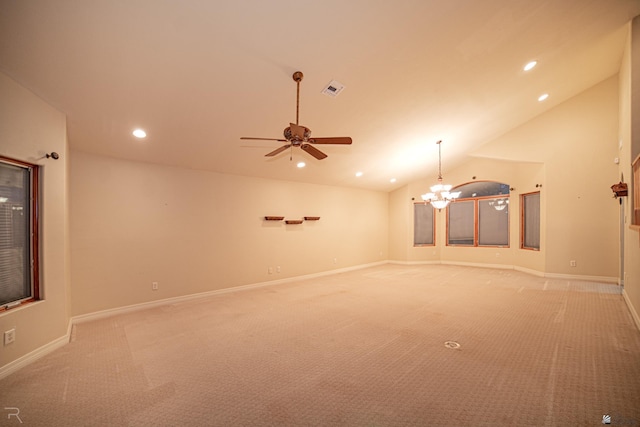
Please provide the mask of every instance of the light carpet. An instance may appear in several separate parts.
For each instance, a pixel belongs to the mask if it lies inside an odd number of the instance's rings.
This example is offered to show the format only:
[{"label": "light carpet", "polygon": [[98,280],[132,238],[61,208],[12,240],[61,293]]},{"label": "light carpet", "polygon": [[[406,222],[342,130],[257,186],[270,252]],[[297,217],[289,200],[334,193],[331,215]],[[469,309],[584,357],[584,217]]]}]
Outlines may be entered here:
[{"label": "light carpet", "polygon": [[[640,425],[640,335],[616,285],[541,278],[514,271],[465,267],[384,265],[324,277],[229,293],[140,311],[76,325],[69,344],[0,381],[0,406],[19,409],[24,425],[59,426],[125,425],[138,426],[210,425],[215,426],[509,426],[602,425],[603,415],[611,416],[611,425]],[[18,424],[6,409],[0,425]]]}]

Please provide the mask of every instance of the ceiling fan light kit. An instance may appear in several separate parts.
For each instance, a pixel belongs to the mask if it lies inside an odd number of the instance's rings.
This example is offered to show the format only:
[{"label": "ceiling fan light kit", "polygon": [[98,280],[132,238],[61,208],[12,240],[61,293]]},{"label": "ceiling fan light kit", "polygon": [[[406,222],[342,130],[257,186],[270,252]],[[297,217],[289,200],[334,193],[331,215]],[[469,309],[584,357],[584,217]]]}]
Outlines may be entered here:
[{"label": "ceiling fan light kit", "polygon": [[[272,157],[277,155],[288,149],[293,150],[293,147],[298,147],[312,156],[319,160],[326,158],[326,154],[311,144],[330,144],[349,145],[353,143],[351,137],[324,137],[312,138],[310,129],[299,124],[299,105],[300,83],[304,76],[301,71],[297,71],[291,75],[297,86],[296,94],[296,122],[291,124],[283,130],[284,139],[252,137],[241,137],[240,140],[262,140],[286,142],[286,144],[266,154],[265,157]],[[332,86],[330,82],[330,86],[338,92],[344,88],[343,84],[340,88]],[[289,159],[292,160],[292,154]]]}]

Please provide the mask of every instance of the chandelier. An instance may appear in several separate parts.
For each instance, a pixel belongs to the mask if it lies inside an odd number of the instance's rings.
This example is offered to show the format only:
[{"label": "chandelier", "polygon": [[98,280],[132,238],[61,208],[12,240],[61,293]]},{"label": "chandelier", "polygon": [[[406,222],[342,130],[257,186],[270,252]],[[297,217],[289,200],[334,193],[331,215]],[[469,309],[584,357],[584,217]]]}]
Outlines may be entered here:
[{"label": "chandelier", "polygon": [[493,208],[498,211],[502,211],[507,207],[509,203],[509,199],[508,198],[504,198],[504,199],[493,200],[488,203],[489,205],[495,207]]},{"label": "chandelier", "polygon": [[435,208],[440,210],[446,207],[451,202],[460,196],[460,192],[451,192],[452,185],[442,185],[441,158],[441,145],[442,141],[441,140],[437,142],[439,151],[439,163],[438,184],[434,185],[430,187],[431,192],[424,194],[421,196],[424,201],[430,203]]}]

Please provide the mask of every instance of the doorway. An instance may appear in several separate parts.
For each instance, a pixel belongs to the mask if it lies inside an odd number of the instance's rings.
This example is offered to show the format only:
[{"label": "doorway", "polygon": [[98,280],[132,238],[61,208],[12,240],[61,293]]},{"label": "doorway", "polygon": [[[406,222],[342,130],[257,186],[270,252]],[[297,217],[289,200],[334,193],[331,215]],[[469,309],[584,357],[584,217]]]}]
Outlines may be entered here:
[{"label": "doorway", "polygon": [[625,206],[623,197],[619,197],[620,213],[620,221],[619,219],[620,226],[619,233],[620,237],[619,239],[620,243],[619,256],[619,263],[620,267],[619,274],[619,286],[624,287],[625,270],[624,261],[625,223]]}]

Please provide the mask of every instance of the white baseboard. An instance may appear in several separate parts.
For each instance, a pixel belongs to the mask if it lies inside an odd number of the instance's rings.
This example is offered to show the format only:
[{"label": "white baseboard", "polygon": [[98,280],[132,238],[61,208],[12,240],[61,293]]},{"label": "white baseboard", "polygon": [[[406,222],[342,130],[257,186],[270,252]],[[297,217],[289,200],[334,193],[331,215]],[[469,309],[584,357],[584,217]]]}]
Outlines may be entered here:
[{"label": "white baseboard", "polygon": [[386,263],[397,265],[438,265],[442,262],[435,260],[413,261],[403,261],[391,260]]},{"label": "white baseboard", "polygon": [[514,266],[514,270],[522,272],[531,275],[539,277],[545,277],[545,273],[540,271],[527,268],[518,266]]},{"label": "white baseboard", "polygon": [[393,260],[388,263],[400,265],[447,265],[462,266],[483,268],[487,268],[513,270],[540,277],[544,277],[546,273],[518,266],[499,264],[493,264],[477,263],[453,261],[430,260],[420,261],[399,261]]},{"label": "white baseboard", "polygon": [[[0,368],[0,379],[4,378],[9,375],[17,371],[65,345],[69,342],[69,334],[70,328],[69,326],[67,334],[15,360],[5,365]],[[72,325],[70,321],[68,325]]]},{"label": "white baseboard", "polygon": [[490,264],[476,263],[466,262],[434,260],[412,261],[407,261],[391,260],[387,263],[398,265],[452,265],[456,266],[477,267],[482,268],[505,269],[514,269],[514,267],[510,265],[494,264]]},{"label": "white baseboard", "polygon": [[447,265],[463,266],[470,267],[484,268],[497,269],[505,269],[509,270],[514,269],[514,265],[495,264],[479,263],[465,262],[453,261],[443,260],[440,264]]},{"label": "white baseboard", "polygon": [[[512,269],[537,276],[544,277],[604,282],[609,283],[618,283],[618,278],[609,277],[569,275],[546,273],[511,265],[474,263],[447,261],[402,261],[387,260],[377,262],[282,279],[228,288],[131,305],[75,316],[69,320],[67,334],[5,365],[0,368],[0,379],[3,378],[67,344],[72,334],[74,325],[80,323],[145,309],[177,303],[200,298],[281,284],[315,278],[387,264],[410,265],[452,265],[499,269]],[[640,329],[640,318],[631,303],[624,289],[623,296],[638,329]]]},{"label": "white baseboard", "polygon": [[450,261],[431,260],[419,261],[409,261],[385,260],[371,263],[305,275],[227,288],[153,301],[121,307],[75,316],[70,321],[74,324],[96,320],[121,314],[167,305],[205,297],[275,285],[315,278],[387,264],[408,265],[453,265],[486,268],[503,269],[512,269],[536,276],[567,279],[617,283],[617,278],[594,276],[565,275],[545,273],[534,270],[516,266],[500,264],[490,264]]},{"label": "white baseboard", "polygon": [[590,281],[603,283],[607,283],[618,284],[618,277],[598,276],[574,275],[565,274],[549,273],[545,273],[544,277],[550,278],[561,279],[573,280]]},{"label": "white baseboard", "polygon": [[77,316],[70,319],[67,330],[65,335],[7,364],[0,368],[0,379],[4,378],[12,373],[17,371],[67,344],[71,339],[73,332],[73,327],[75,324],[104,318],[120,314],[161,306],[172,304],[179,302],[221,294],[246,290],[314,278],[371,267],[386,264],[387,260],[383,261],[343,268],[305,275],[229,288],[171,298],[126,306]]},{"label": "white baseboard", "polygon": [[195,299],[204,298],[216,295],[253,289],[320,277],[382,265],[386,264],[387,261],[376,262],[338,269],[305,275],[239,286],[210,291],[194,294],[169,298],[137,304],[75,316],[71,319],[73,324],[96,320],[121,314],[162,306],[168,305]]},{"label": "white baseboard", "polygon": [[450,265],[471,267],[514,270],[540,277],[584,281],[590,281],[602,283],[606,283],[619,284],[619,277],[599,276],[574,275],[551,273],[547,273],[523,267],[513,265],[497,264],[479,263],[456,261],[441,260],[409,261],[397,261],[393,260],[388,263],[402,265]]},{"label": "white baseboard", "polygon": [[517,266],[501,264],[494,264],[476,263],[455,261],[439,260],[411,261],[399,261],[393,260],[388,263],[400,265],[448,265],[472,267],[485,268],[502,269],[511,270],[511,269],[540,277],[544,277],[544,273],[539,271]]},{"label": "white baseboard", "polygon": [[623,289],[622,294],[626,304],[633,319],[638,330],[640,330],[640,316],[631,302],[625,289]]}]

